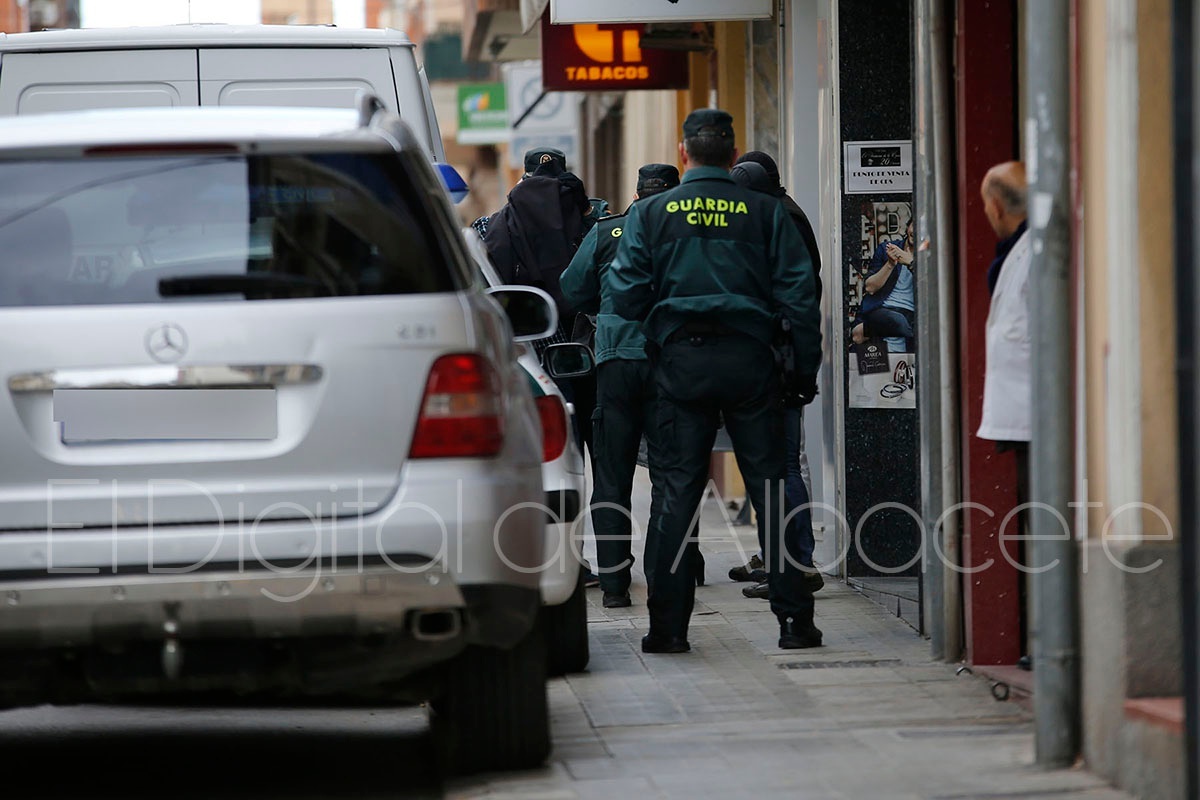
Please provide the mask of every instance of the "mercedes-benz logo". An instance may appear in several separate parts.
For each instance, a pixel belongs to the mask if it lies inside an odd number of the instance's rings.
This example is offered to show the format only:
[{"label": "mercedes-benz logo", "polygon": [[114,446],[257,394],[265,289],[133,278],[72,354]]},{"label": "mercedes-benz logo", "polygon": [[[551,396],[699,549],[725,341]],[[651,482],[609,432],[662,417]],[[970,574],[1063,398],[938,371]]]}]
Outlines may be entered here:
[{"label": "mercedes-benz logo", "polygon": [[185,332],[177,325],[169,323],[163,323],[153,328],[147,332],[145,340],[146,348],[149,354],[153,359],[162,363],[174,363],[183,357],[187,350],[188,342]]}]

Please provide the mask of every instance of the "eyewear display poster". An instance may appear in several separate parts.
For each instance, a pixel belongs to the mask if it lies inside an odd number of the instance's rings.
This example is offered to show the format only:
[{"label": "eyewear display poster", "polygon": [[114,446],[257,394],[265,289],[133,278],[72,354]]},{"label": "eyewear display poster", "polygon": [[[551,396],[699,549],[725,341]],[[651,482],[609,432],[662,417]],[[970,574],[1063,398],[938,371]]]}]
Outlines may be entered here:
[{"label": "eyewear display poster", "polygon": [[886,369],[880,372],[864,373],[860,371],[860,364],[856,360],[851,362],[849,397],[850,408],[889,409],[916,409],[915,382],[915,353],[886,353],[884,357],[887,364]]},{"label": "eyewear display poster", "polygon": [[916,409],[915,341],[916,315],[914,267],[916,263],[910,203],[863,202],[861,206],[861,248],[858,261],[851,265],[845,290],[848,301],[849,345],[850,349],[848,399],[850,408]]}]

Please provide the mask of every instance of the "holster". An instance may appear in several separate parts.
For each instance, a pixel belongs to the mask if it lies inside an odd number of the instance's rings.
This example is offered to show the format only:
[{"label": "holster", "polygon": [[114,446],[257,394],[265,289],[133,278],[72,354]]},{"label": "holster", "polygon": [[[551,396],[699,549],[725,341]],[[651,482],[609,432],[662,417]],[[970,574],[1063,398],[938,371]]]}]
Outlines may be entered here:
[{"label": "holster", "polygon": [[644,350],[650,363],[651,367],[656,367],[661,353],[661,348],[658,343],[647,337],[644,346]]}]

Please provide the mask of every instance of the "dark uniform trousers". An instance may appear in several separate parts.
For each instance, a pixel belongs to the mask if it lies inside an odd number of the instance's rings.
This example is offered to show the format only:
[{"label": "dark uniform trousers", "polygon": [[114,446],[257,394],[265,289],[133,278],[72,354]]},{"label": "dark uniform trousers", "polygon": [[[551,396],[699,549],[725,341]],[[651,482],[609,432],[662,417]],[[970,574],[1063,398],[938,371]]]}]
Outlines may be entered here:
[{"label": "dark uniform trousers", "polygon": [[781,526],[785,510],[786,450],[783,409],[778,400],[778,384],[773,353],[765,343],[734,331],[712,326],[690,325],[672,335],[660,350],[654,367],[658,393],[659,472],[663,488],[663,515],[654,569],[654,590],[649,598],[650,628],[657,635],[686,637],[694,602],[693,562],[685,551],[698,546],[687,534],[697,514],[707,482],[711,451],[722,415],[757,518],[759,542],[768,573],[770,606],[780,619],[812,620],[814,603],[799,560],[798,525]]},{"label": "dark uniform trousers", "polygon": [[[655,552],[658,538],[654,531],[661,517],[662,495],[658,466],[661,456],[657,433],[656,390],[652,365],[646,360],[614,359],[599,364],[596,377],[596,405],[591,421],[596,454],[593,460],[593,488],[591,512],[601,587],[605,593],[623,594],[629,590],[633,562],[631,496],[641,440],[646,437],[647,461],[651,477],[651,498],[649,522],[644,532],[644,555],[648,585],[653,590]],[[697,569],[703,569],[703,560],[697,549],[694,555]]]},{"label": "dark uniform trousers", "polygon": [[[596,450],[593,466],[592,520],[596,543],[601,587],[604,592],[622,594],[628,591],[631,582],[632,540],[631,496],[641,438],[646,435],[649,463],[657,463],[657,441],[654,435],[655,394],[651,365],[645,360],[614,359],[599,364],[596,378],[596,407],[592,416],[592,435]],[[651,523],[660,516],[662,498],[658,481],[652,480],[650,517]],[[653,551],[648,524],[645,534],[647,558]]]}]

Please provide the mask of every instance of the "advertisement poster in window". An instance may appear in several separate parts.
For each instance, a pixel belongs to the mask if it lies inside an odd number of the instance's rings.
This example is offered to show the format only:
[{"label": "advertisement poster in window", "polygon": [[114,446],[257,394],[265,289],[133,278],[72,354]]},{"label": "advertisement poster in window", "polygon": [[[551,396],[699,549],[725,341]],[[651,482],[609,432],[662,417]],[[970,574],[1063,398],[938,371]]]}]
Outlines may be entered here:
[{"label": "advertisement poster in window", "polygon": [[863,202],[861,209],[861,249],[859,259],[847,273],[848,323],[851,329],[848,396],[850,408],[916,409],[916,306],[914,269],[916,265],[911,204],[906,202]]}]

